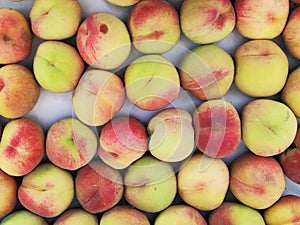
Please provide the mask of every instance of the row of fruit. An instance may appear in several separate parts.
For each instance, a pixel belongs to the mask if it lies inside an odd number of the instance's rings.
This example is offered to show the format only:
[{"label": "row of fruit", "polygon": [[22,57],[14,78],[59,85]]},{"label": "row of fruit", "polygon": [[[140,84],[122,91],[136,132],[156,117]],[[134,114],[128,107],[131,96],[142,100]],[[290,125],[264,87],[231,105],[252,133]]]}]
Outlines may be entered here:
[{"label": "row of fruit", "polygon": [[[287,179],[300,185],[300,131],[297,120],[300,116],[300,67],[290,70],[290,57],[300,65],[300,7],[287,0],[246,1],[212,0],[183,0],[180,4],[180,9],[176,10],[172,1],[156,0],[109,0],[98,4],[113,4],[121,10],[129,7],[128,20],[123,21],[112,13],[97,12],[82,18],[83,4],[76,0],[34,0],[29,13],[29,21],[21,11],[5,7],[0,7],[0,117],[8,121],[0,129],[0,211],[1,225],[34,223],[41,225],[52,223],[56,225],[69,224],[167,224],[240,224],[296,224],[300,222],[300,189],[297,195],[284,195]],[[37,122],[27,117],[40,98],[41,89],[51,93],[72,93],[72,105],[76,118],[63,118],[56,120],[47,131]],[[225,50],[215,44],[229,36],[235,30],[248,40],[237,47],[233,57]],[[183,35],[189,41],[198,46],[185,50],[176,64],[163,55],[178,46]],[[155,112],[145,124],[130,114],[120,116],[119,113],[124,107],[127,100],[142,112]],[[251,101],[245,103],[241,111],[228,101],[223,99],[233,86],[237,87],[239,94],[251,97]],[[198,105],[189,110],[172,106],[183,92]],[[224,158],[238,154],[230,165],[226,164]],[[282,48],[273,39],[280,36],[285,44]],[[29,66],[20,65],[32,55]],[[35,49],[33,45],[34,37],[41,41]],[[248,149],[246,153],[239,152],[242,144]],[[143,55],[131,58],[134,50]],[[74,45],[68,41],[74,40]]]}]

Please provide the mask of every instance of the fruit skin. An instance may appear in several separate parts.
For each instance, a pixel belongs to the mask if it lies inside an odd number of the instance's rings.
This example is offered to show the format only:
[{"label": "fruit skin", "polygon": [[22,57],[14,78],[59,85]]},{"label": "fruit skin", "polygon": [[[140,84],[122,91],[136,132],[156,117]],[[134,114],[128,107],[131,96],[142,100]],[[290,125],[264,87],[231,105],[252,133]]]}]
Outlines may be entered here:
[{"label": "fruit skin", "polygon": [[46,154],[48,158],[52,163],[61,168],[69,170],[76,170],[84,166],[91,161],[95,154],[97,150],[98,145],[98,141],[96,136],[94,132],[87,126],[78,120],[74,118],[65,118],[59,120],[52,124],[47,133],[46,142]]},{"label": "fruit skin", "polygon": [[150,225],[150,223],[148,219],[144,213],[134,208],[127,205],[118,205],[104,213],[100,220],[100,224],[98,225],[109,225],[113,224],[124,225],[132,224],[137,225]]},{"label": "fruit skin", "polygon": [[80,121],[88,125],[93,126],[99,126],[103,125],[109,121],[122,107],[126,98],[124,85],[121,79],[115,74],[111,72],[102,70],[93,69],[85,72],[80,79],[78,84],[73,93],[72,101],[73,105],[74,112]]},{"label": "fruit skin", "polygon": [[185,54],[181,60],[179,67],[179,71],[181,84],[183,88],[191,93],[192,95],[201,100],[215,99],[223,97],[229,90],[233,82],[235,69],[233,60],[231,56],[226,51],[219,47],[211,44],[207,44],[193,48],[192,50]]},{"label": "fruit skin", "polygon": [[211,157],[216,158],[223,158],[230,155],[235,152],[240,143],[241,139],[241,121],[238,113],[234,106],[230,103],[226,101],[222,100],[209,100],[204,102],[197,107],[193,114],[193,125],[195,129],[196,145],[200,151]]},{"label": "fruit skin", "polygon": [[126,26],[119,18],[112,14],[108,13],[101,12],[97,12],[88,16],[80,25],[77,32],[76,41],[77,47],[80,54],[83,59],[88,65],[98,69],[109,70],[117,68],[123,64],[128,57],[130,53],[131,47],[131,42],[129,33]]},{"label": "fruit skin", "polygon": [[48,225],[48,224],[45,219],[40,216],[26,210],[19,210],[12,213],[7,216],[2,220],[1,225],[15,225],[19,224],[26,225]]},{"label": "fruit skin", "polygon": [[29,24],[25,16],[19,11],[15,9],[9,8],[1,8],[0,11],[0,64],[9,64],[16,63],[25,59],[30,54],[32,43],[32,35]]},{"label": "fruit skin", "polygon": [[16,205],[17,201],[17,182],[15,178],[14,177],[7,174],[1,170],[0,171],[0,196],[1,196],[6,199],[1,201],[0,202],[0,218],[2,218],[7,215],[13,211]]},{"label": "fruit skin", "polygon": [[147,127],[149,135],[149,150],[152,155],[157,158],[163,161],[168,162],[178,162],[183,160],[190,156],[193,151],[195,146],[194,135],[194,129],[192,125],[192,116],[186,110],[179,108],[167,108],[156,113],[150,120]]},{"label": "fruit skin", "polygon": [[239,201],[247,206],[251,207],[255,209],[266,209],[272,205],[280,198],[284,191],[286,185],[283,171],[280,165],[277,160],[272,157],[264,157],[255,155],[248,152],[241,155],[233,161],[230,171],[231,176],[230,179],[230,189],[232,193]]},{"label": "fruit skin", "polygon": [[151,156],[147,155],[139,159],[129,166],[125,174],[124,180],[125,188],[125,198],[129,204],[136,208],[145,212],[155,213],[163,210],[170,206],[175,197],[177,189],[177,184],[176,177],[173,170],[172,166],[167,162],[163,162]]},{"label": "fruit skin", "polygon": [[98,153],[101,159],[107,164],[112,167],[116,169],[123,169],[129,166],[133,162],[143,156],[148,149],[148,137],[146,129],[144,125],[140,121],[135,118],[131,116],[121,116],[114,118],[104,125],[101,131],[99,139],[99,144]]},{"label": "fruit skin", "polygon": [[297,147],[295,148],[300,148],[300,126],[298,125],[296,136],[294,140],[294,145]]},{"label": "fruit skin", "polygon": [[289,75],[286,83],[282,91],[281,96],[282,101],[293,111],[297,118],[299,118],[300,116],[300,107],[298,103],[300,98],[300,90],[299,86],[300,82],[300,66],[299,66],[293,70]]},{"label": "fruit skin", "polygon": [[234,9],[230,0],[214,0],[210,1],[200,0],[196,1],[192,0],[184,0],[181,7],[180,12],[180,17],[181,29],[185,36],[193,42],[197,44],[207,44],[217,42],[223,39],[229,35],[233,30],[235,26],[236,22],[236,17]]},{"label": "fruit skin", "polygon": [[279,156],[279,161],[283,169],[285,174],[289,179],[298,184],[300,184],[300,149],[298,148],[289,148]]},{"label": "fruit skin", "polygon": [[3,130],[2,138],[0,144],[0,166],[3,171],[12,176],[22,176],[27,174],[33,170],[42,160],[45,152],[44,146],[45,138],[44,132],[40,125],[32,119],[26,118],[19,118],[21,119],[10,120],[6,125]]},{"label": "fruit skin", "polygon": [[209,221],[209,225],[254,225],[252,224],[261,225],[265,225],[264,219],[263,218],[261,214],[256,210],[252,208],[245,205],[233,202],[223,202],[222,205],[210,213],[208,220]]},{"label": "fruit skin", "polygon": [[159,110],[173,102],[178,96],[180,91],[180,80],[178,72],[173,64],[167,59],[160,55],[144,55],[134,60],[126,69],[124,77],[126,92],[128,99],[134,104],[141,109],[150,111],[155,110]]},{"label": "fruit skin", "polygon": [[298,28],[297,30],[298,25],[300,22],[300,7],[296,7],[296,8],[292,10],[290,14],[286,25],[283,31],[282,35],[285,46],[287,49],[288,53],[289,53],[293,56],[298,59],[300,59],[300,32]]},{"label": "fruit skin", "polygon": [[274,42],[270,40],[250,40],[238,47],[234,53],[235,57],[236,66],[236,70],[234,82],[239,90],[249,96],[256,97],[266,97],[274,95],[281,91],[284,86],[287,79],[289,66],[287,57],[283,50]]},{"label": "fruit skin", "polygon": [[156,217],[154,225],[176,224],[180,224],[199,225],[207,225],[207,223],[202,215],[194,208],[188,205],[182,205],[178,204],[180,205],[173,205],[169,207],[163,211]]},{"label": "fruit skin", "polygon": [[181,198],[184,202],[197,209],[206,211],[214,209],[221,205],[224,200],[229,184],[229,171],[227,166],[223,160],[215,158],[211,158],[199,152],[197,152],[187,161],[179,171],[177,175],[178,187],[178,193]]},{"label": "fruit skin", "polygon": [[18,118],[24,116],[32,110],[36,104],[40,95],[40,88],[37,82],[36,82],[32,73],[27,67],[17,64],[4,65],[4,66],[0,68],[0,115],[7,118],[12,119]]},{"label": "fruit skin", "polygon": [[124,7],[132,6],[133,5],[139,2],[141,0],[105,0],[108,2],[117,6]]},{"label": "fruit skin", "polygon": [[93,213],[99,213],[107,210],[118,204],[121,199],[123,195],[124,190],[123,181],[120,172],[99,161],[94,161],[81,168],[78,172],[75,179],[75,185],[76,197],[78,201],[82,208],[88,212]]},{"label": "fruit skin", "polygon": [[74,196],[74,183],[72,175],[68,172],[50,163],[43,163],[30,173],[23,177],[22,182],[18,190],[18,198],[23,207],[36,214],[46,218],[52,218],[58,216],[68,208],[72,201]]},{"label": "fruit skin", "polygon": [[144,0],[137,3],[131,10],[129,14],[127,23],[131,36],[134,45],[137,50],[143,53],[148,54],[161,54],[171,50],[178,41],[180,36],[180,30],[179,17],[177,12],[175,8],[170,4],[166,1],[162,0]]},{"label": "fruit skin", "polygon": [[245,0],[234,0],[234,6],[236,13],[236,27],[239,32],[240,33],[247,38],[252,39],[272,39],[280,35],[286,24],[289,13],[289,0],[273,0],[267,1]]},{"label": "fruit skin", "polygon": [[84,209],[78,208],[72,208],[67,210],[56,219],[53,225],[96,225],[100,224],[98,222],[97,216],[83,210]]},{"label": "fruit skin", "polygon": [[59,93],[63,93],[71,91],[75,88],[83,72],[84,68],[84,64],[82,58],[74,47],[66,43],[59,41],[45,41],[38,46],[36,53],[33,60],[33,69],[35,77],[40,85],[45,89],[51,92]]},{"label": "fruit skin", "polygon": [[300,211],[300,197],[298,196],[289,194],[289,195],[282,196],[276,203],[267,209],[263,212],[263,216],[267,225],[274,225],[291,224],[296,225],[300,223],[300,217],[299,219]]},{"label": "fruit skin", "polygon": [[293,142],[296,135],[297,129],[297,120],[291,109],[281,102],[269,99],[257,99],[248,103],[242,110],[242,139],[244,143],[249,149],[253,153],[260,156],[274,156],[279,154],[285,151]]},{"label": "fruit skin", "polygon": [[67,0],[63,1],[57,0],[50,0],[46,1],[40,0],[35,0],[32,6],[29,14],[31,23],[31,28],[34,34],[38,37],[42,39],[49,40],[63,40],[71,37],[75,35],[77,31],[82,16],[81,7],[77,0]]}]

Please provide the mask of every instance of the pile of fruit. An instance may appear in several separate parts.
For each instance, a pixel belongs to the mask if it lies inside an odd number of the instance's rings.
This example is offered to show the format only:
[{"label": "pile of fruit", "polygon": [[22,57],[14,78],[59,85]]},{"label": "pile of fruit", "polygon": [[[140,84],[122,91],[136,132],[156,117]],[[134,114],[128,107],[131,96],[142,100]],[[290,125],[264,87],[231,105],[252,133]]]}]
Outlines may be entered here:
[{"label": "pile of fruit", "polygon": [[[96,2],[84,0],[33,0],[27,14],[17,8],[27,1],[14,2],[6,0],[0,3],[0,225],[7,225],[99,225],[150,225],[182,224],[197,225],[267,225],[300,224],[300,62],[300,0],[181,0],[104,0]],[[69,93],[72,115],[61,114],[47,128],[42,122],[45,115],[31,116],[41,99],[41,93],[51,96],[64,96]],[[88,4],[112,10],[89,12]],[[295,191],[286,192],[288,182],[295,187]],[[122,19],[114,12],[129,12]],[[239,43],[235,37],[243,37]],[[232,52],[226,49],[233,45]]]}]

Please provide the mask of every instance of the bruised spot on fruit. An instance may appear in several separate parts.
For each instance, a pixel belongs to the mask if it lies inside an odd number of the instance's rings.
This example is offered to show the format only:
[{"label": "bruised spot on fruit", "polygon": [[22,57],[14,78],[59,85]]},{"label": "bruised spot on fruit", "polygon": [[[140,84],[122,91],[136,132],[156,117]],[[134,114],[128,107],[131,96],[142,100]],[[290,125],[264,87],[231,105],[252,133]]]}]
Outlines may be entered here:
[{"label": "bruised spot on fruit", "polygon": [[2,91],[5,86],[4,82],[1,78],[0,80],[0,91]]},{"label": "bruised spot on fruit", "polygon": [[46,16],[49,14],[50,10],[50,9],[46,11],[41,14],[41,17]]},{"label": "bruised spot on fruit", "polygon": [[115,153],[111,152],[108,153],[115,159],[119,158],[119,155]]},{"label": "bruised spot on fruit", "polygon": [[12,41],[11,40],[11,38],[6,35],[2,35],[4,36],[2,37],[4,42]]},{"label": "bruised spot on fruit", "polygon": [[100,28],[100,32],[103,34],[109,33],[108,32],[109,30],[107,25],[105,24],[101,24],[99,30]]}]

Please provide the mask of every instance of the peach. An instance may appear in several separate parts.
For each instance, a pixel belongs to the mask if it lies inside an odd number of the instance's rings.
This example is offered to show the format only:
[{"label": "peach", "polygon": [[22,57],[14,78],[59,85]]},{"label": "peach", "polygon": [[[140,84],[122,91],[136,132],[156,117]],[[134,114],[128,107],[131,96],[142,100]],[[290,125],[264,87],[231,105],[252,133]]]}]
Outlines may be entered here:
[{"label": "peach", "polygon": [[69,170],[75,170],[80,168],[84,166],[90,162],[94,156],[97,150],[98,141],[94,132],[87,126],[78,120],[74,118],[65,118],[59,120],[52,124],[47,133],[46,142],[46,154],[48,158],[52,163],[61,168]]},{"label": "peach", "polygon": [[35,77],[38,82],[40,86],[49,91],[59,93],[63,93],[71,91],[75,88],[83,72],[84,68],[84,64],[82,58],[74,47],[66,43],[59,41],[46,41],[38,45],[33,61],[33,69]]},{"label": "peach", "polygon": [[297,120],[291,109],[284,104],[280,102],[274,100],[268,99],[256,99],[246,104],[242,110],[242,139],[245,145],[255,154],[261,156],[272,156],[277,155],[285,151],[293,142],[296,135],[297,129]]},{"label": "peach", "polygon": [[125,86],[128,99],[134,104],[141,109],[146,110],[157,110],[162,108],[168,105],[174,101],[178,97],[180,90],[180,82],[179,75],[174,65],[167,59],[160,55],[145,55],[138,58],[131,63],[126,69],[124,77]]},{"label": "peach", "polygon": [[235,52],[236,69],[235,78],[234,82],[239,90],[248,95],[254,97],[266,97],[274,95],[278,93],[284,86],[287,79],[289,66],[287,56],[279,46],[274,42],[270,40],[250,40],[238,47]]},{"label": "peach", "polygon": [[2,220],[1,225],[14,225],[18,224],[27,225],[48,225],[48,224],[45,219],[40,216],[30,212],[26,210],[19,210],[12,213],[6,217]]},{"label": "peach", "polygon": [[17,201],[17,182],[15,178],[14,177],[7,174],[1,170],[0,171],[0,197],[1,195],[3,199],[4,200],[0,201],[0,218],[1,218],[7,215],[12,212],[16,205]]},{"label": "peach", "polygon": [[159,54],[164,53],[172,49],[179,39],[180,35],[180,31],[179,18],[178,14],[175,8],[170,4],[166,1],[162,0],[143,0],[135,5],[131,10],[128,17],[128,27],[132,38],[133,44],[137,50],[143,53],[150,54]]},{"label": "peach", "polygon": [[130,53],[131,47],[131,42],[129,33],[126,26],[119,18],[112,14],[108,13],[101,12],[97,12],[88,16],[81,24],[77,32],[76,41],[77,47],[81,56],[86,63],[91,66],[100,69],[107,70],[114,69],[122,65],[128,57]]},{"label": "peach", "polygon": [[131,6],[139,2],[141,0],[108,0],[106,1],[117,6],[124,7]]},{"label": "peach", "polygon": [[289,14],[289,0],[270,0],[266,1],[246,0],[235,0],[234,3],[237,18],[236,23],[236,27],[239,32],[244,36],[250,39],[272,39],[280,35],[284,28]]},{"label": "peach", "polygon": [[289,53],[293,56],[298,59],[300,59],[300,32],[298,28],[297,29],[299,22],[300,24],[300,7],[296,7],[298,8],[293,9],[290,14],[286,25],[283,31],[282,35],[284,42],[285,46],[287,49],[288,53]]},{"label": "peach", "polygon": [[29,24],[25,16],[19,11],[15,9],[9,8],[1,8],[0,11],[0,64],[7,64],[16,63],[25,59],[29,55],[31,51],[32,41],[32,35]]},{"label": "peach", "polygon": [[279,160],[280,163],[283,169],[285,174],[289,179],[298,184],[300,184],[300,149],[298,148],[289,148],[280,155]]},{"label": "peach", "polygon": [[61,40],[69,38],[75,35],[81,20],[82,13],[81,12],[81,6],[77,0],[67,0],[63,1],[57,0],[50,0],[46,1],[42,0],[35,0],[31,8],[29,16],[30,16],[31,26],[33,33],[38,37],[42,39],[49,40]]},{"label": "peach", "polygon": [[124,188],[122,179],[121,175],[119,171],[114,169],[99,161],[93,161],[79,170],[76,176],[75,183],[76,198],[83,209],[91,213],[99,213],[107,210],[118,204],[121,199],[123,195]]},{"label": "peach", "polygon": [[40,95],[40,88],[33,75],[31,71],[26,67],[21,65],[15,64],[9,64],[11,65],[6,65],[0,68],[0,115],[8,118],[13,119],[24,116],[32,110],[36,104]]},{"label": "peach", "polygon": [[193,48],[193,49],[184,55],[181,61],[179,68],[180,79],[182,87],[187,90],[193,95],[197,98],[201,100],[214,99],[223,97],[229,90],[233,82],[235,69],[233,60],[231,56],[225,50],[215,45],[209,44]]},{"label": "peach", "polygon": [[129,204],[136,208],[145,212],[155,213],[163,210],[170,206],[174,199],[176,195],[177,187],[177,183],[175,174],[172,167],[169,163],[161,161],[151,156],[146,155],[136,161],[129,166],[125,174],[124,180],[125,186],[125,198]]},{"label": "peach", "polygon": [[148,139],[147,132],[145,127],[140,121],[133,117],[129,116],[122,116],[120,117],[114,118],[103,126],[100,135],[100,141],[98,151],[100,158],[107,164],[112,167],[116,169],[123,169],[129,166],[133,162],[141,157],[148,149]]},{"label": "peach", "polygon": [[285,195],[280,198],[276,203],[267,209],[263,212],[263,216],[267,225],[278,225],[287,224],[296,225],[300,223],[300,197],[295,195]]},{"label": "peach", "polygon": [[210,100],[205,102],[204,102],[197,107],[193,114],[193,124],[195,129],[196,137],[196,144],[199,150],[209,156],[219,158],[223,158],[232,154],[236,150],[240,143],[241,139],[241,121],[238,113],[234,106],[230,103],[224,100]]},{"label": "peach", "polygon": [[155,114],[150,120],[148,124],[148,131],[150,135],[149,142],[149,150],[152,155],[157,158],[163,161],[170,162],[176,162],[181,161],[185,159],[190,156],[193,151],[195,146],[194,135],[194,129],[192,125],[192,116],[186,110],[179,108],[169,108],[161,111]]},{"label": "peach", "polygon": [[233,195],[242,203],[246,205],[255,209],[266,209],[272,205],[280,198],[284,191],[286,185],[283,171],[279,163],[272,157],[266,157],[258,156],[252,153],[247,152],[241,155],[232,162],[230,173],[231,173],[230,182],[230,189]]},{"label": "peach", "polygon": [[226,194],[228,189],[229,183],[229,171],[227,166],[223,160],[215,158],[211,158],[199,152],[196,152],[179,171],[177,175],[178,185],[178,193],[182,200],[189,205],[201,210],[207,211],[212,210],[216,208],[221,205],[224,200]]},{"label": "peach", "polygon": [[94,70],[89,70],[84,73],[79,81],[79,82],[73,93],[73,100],[72,98],[74,112],[78,118],[80,120],[84,123],[91,126],[98,126],[103,125],[113,118],[114,115],[120,110],[124,103],[125,99],[125,90],[124,85],[122,81],[118,76],[113,73],[108,71],[100,70],[92,69]]},{"label": "peach", "polygon": [[264,219],[263,218],[261,214],[256,210],[252,208],[245,205],[233,202],[223,202],[222,205],[210,213],[208,221],[209,221],[209,225],[254,225],[252,224],[259,225],[265,225]]},{"label": "peach", "polygon": [[58,216],[68,208],[72,201],[74,196],[74,183],[72,175],[68,172],[50,163],[45,163],[40,165],[34,170],[28,174],[23,177],[22,182],[18,190],[18,198],[23,207],[36,214],[46,218],[52,218]]},{"label": "peach", "polygon": [[209,1],[201,0],[196,1],[192,0],[184,0],[181,7],[180,12],[180,19],[181,27],[182,31],[188,39],[197,44],[205,44],[217,42],[223,39],[229,35],[233,30],[235,26],[235,22],[236,18],[234,9],[230,0],[213,0]]},{"label": "peach", "polygon": [[10,175],[15,176],[22,176],[27,174],[33,170],[41,161],[44,155],[44,132],[41,127],[38,123],[28,118],[22,118],[9,121],[4,128],[0,145],[0,166],[3,171]]},{"label": "peach", "polygon": [[291,109],[298,118],[300,117],[300,107],[298,103],[300,98],[300,90],[299,86],[300,82],[300,66],[299,66],[293,70],[289,75],[286,83],[282,91],[281,96],[282,101]]},{"label": "peach", "polygon": [[80,208],[73,208],[67,210],[57,218],[53,224],[54,225],[99,225],[97,216],[86,211]]},{"label": "peach", "polygon": [[164,211],[160,212],[158,216],[156,217],[154,225],[176,224],[180,224],[199,225],[207,225],[207,223],[204,218],[200,213],[199,211],[192,207],[188,205],[184,205],[180,204],[178,205],[173,205],[164,210]]},{"label": "peach", "polygon": [[124,225],[132,224],[137,225],[150,225],[150,223],[148,219],[144,213],[138,210],[127,205],[118,205],[104,213],[100,220],[100,224],[98,225],[109,225],[113,224]]}]

